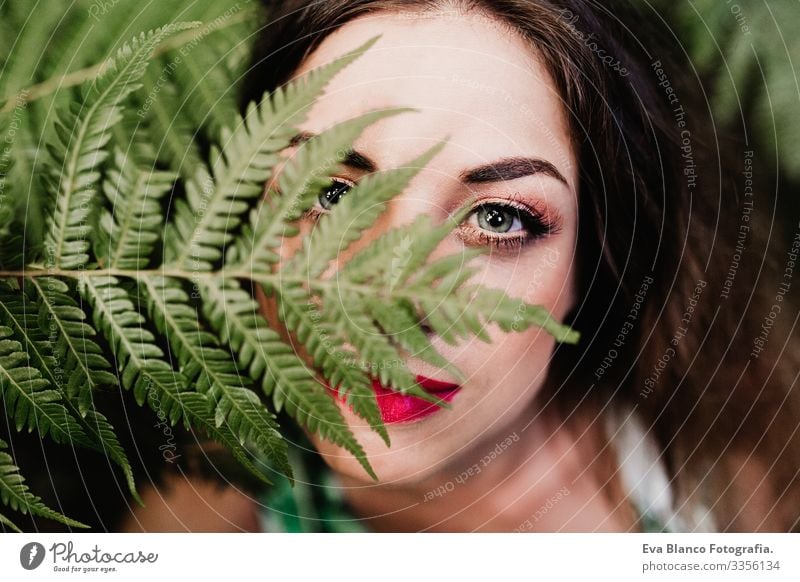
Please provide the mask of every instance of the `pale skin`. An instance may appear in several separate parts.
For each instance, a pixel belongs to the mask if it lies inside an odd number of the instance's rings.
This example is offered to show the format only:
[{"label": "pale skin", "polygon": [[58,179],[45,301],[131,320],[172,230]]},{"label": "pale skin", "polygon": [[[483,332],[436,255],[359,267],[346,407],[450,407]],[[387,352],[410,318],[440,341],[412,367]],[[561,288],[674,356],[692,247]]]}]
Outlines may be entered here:
[{"label": "pale skin", "polygon": [[[531,46],[487,15],[384,13],[353,20],[328,37],[296,70],[297,77],[381,35],[376,45],[333,79],[300,128],[315,134],[336,123],[371,110],[392,107],[410,107],[417,110],[384,119],[366,129],[353,148],[374,164],[373,170],[345,166],[335,178],[354,183],[370,172],[400,167],[443,139],[446,147],[421,171],[352,249],[340,255],[340,264],[388,229],[408,223],[422,212],[441,222],[472,195],[480,202],[538,209],[549,220],[545,234],[534,236],[506,214],[499,233],[473,215],[443,241],[430,260],[473,246],[490,246],[492,252],[471,262],[479,269],[471,282],[504,290],[508,295],[545,306],[560,321],[576,303],[575,256],[578,222],[578,166],[565,111],[552,80]],[[467,377],[451,407],[417,422],[389,425],[391,448],[345,405],[341,408],[347,422],[364,448],[381,481],[373,482],[349,453],[313,435],[309,437],[342,482],[347,500],[372,529],[394,531],[629,531],[632,527],[628,509],[616,506],[602,492],[609,485],[593,471],[592,443],[600,425],[590,421],[568,426],[539,412],[541,391],[555,343],[552,337],[537,328],[508,334],[490,325],[490,344],[474,339],[453,347],[434,335],[430,339],[439,352],[456,365]],[[544,160],[554,171],[539,171],[509,179],[465,184],[463,178],[470,170],[512,158]],[[452,382],[452,376],[410,354],[405,363],[413,373]],[[488,245],[487,236],[501,239],[526,238],[522,247]],[[289,257],[300,245],[299,239],[284,244],[283,257]],[[487,462],[485,457],[509,437],[512,443]],[[308,217],[301,221],[301,234],[309,233],[315,222]],[[449,491],[432,497],[431,493],[444,485]],[[324,276],[332,276],[336,264]]]}]

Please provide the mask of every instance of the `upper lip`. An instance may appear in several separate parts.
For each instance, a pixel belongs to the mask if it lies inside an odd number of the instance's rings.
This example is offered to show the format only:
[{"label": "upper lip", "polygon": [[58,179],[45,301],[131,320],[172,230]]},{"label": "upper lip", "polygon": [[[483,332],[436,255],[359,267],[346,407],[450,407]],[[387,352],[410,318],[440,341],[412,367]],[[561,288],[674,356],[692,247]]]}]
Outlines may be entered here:
[{"label": "upper lip", "polygon": [[416,375],[415,379],[418,384],[428,392],[438,392],[452,390],[460,387],[458,384],[451,383],[438,380],[421,375]]}]

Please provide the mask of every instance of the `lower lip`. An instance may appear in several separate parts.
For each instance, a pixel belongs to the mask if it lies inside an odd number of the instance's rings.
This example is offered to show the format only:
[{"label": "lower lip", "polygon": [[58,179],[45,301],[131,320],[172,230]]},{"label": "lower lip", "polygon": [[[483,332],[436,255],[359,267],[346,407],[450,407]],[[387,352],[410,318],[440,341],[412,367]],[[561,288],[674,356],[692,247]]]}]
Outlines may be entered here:
[{"label": "lower lip", "polygon": [[[372,385],[383,422],[389,424],[413,422],[427,417],[442,409],[438,404],[413,396],[405,395],[384,387],[377,378],[372,378]],[[460,386],[441,382],[417,375],[416,380],[418,384],[429,393],[447,402],[451,401],[459,390]],[[337,396],[337,391],[332,389]]]}]

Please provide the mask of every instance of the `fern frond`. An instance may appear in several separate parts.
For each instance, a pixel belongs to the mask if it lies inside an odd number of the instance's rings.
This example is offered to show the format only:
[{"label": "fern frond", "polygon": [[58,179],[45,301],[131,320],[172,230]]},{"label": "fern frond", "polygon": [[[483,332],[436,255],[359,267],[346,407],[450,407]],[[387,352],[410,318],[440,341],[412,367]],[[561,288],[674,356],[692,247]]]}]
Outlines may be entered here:
[{"label": "fern frond", "polygon": [[[366,308],[364,297],[352,296],[347,297],[348,305],[344,305],[344,296],[337,291],[329,290],[322,293],[323,314],[335,327],[356,348],[363,359],[371,364],[376,364],[378,377],[382,384],[408,395],[412,395],[431,402],[439,402],[439,399],[421,388],[416,382],[416,378],[405,366],[405,361],[397,349],[376,325]],[[291,290],[283,288],[279,300],[281,312],[287,308],[283,305],[292,294],[297,294],[292,298],[297,301],[306,291],[299,287]]]},{"label": "fern frond", "polygon": [[[187,114],[193,122],[193,127],[206,127],[211,135],[219,135],[238,114],[235,89],[237,80],[231,75],[226,66],[225,55],[215,43],[206,41],[192,49],[191,56],[182,60],[175,68],[174,82],[179,87],[182,102]],[[227,46],[223,49],[227,52]]]},{"label": "fern frond", "polygon": [[[379,237],[366,248],[360,251],[339,270],[337,278],[357,284],[373,284],[390,293],[396,288],[401,288],[406,285],[410,276],[418,274],[428,256],[444,239],[470,212],[469,203],[466,203],[442,224],[434,225],[432,219],[426,215],[418,216],[412,224],[391,229]],[[443,258],[449,263],[454,261],[461,271],[467,270],[466,264],[473,258],[486,251],[482,249],[466,249],[461,252]]]},{"label": "fern frond", "polygon": [[389,446],[390,442],[388,431],[383,423],[371,381],[367,374],[356,365],[358,355],[344,348],[344,342],[331,323],[324,321],[313,303],[309,302],[303,303],[308,297],[305,291],[296,287],[292,301],[284,295],[279,314],[288,329],[292,330],[298,339],[312,356],[316,367],[321,371],[329,385],[335,389],[338,396],[351,406],[354,413],[368,422],[370,426]]},{"label": "fern frond", "polygon": [[188,422],[177,395],[188,390],[188,381],[184,375],[174,370],[165,358],[164,352],[157,346],[155,337],[145,326],[145,319],[136,309],[127,292],[120,285],[119,280],[113,277],[96,277],[86,276],[79,280],[79,291],[92,308],[94,322],[111,344],[116,357],[122,385],[125,389],[133,391],[137,401],[141,406],[153,393],[153,400],[158,402],[154,410],[160,417],[167,418],[173,425],[179,421]]},{"label": "fern frond", "polygon": [[167,235],[168,263],[182,267],[209,270],[222,256],[224,247],[232,238],[252,200],[262,195],[264,184],[278,161],[279,152],[288,145],[297,124],[302,122],[315,98],[333,76],[367,49],[375,41],[370,41],[362,47],[320,68],[276,91],[259,105],[251,104],[244,118],[234,131],[224,130],[220,136],[221,151],[215,148],[212,153],[212,175],[202,172],[187,183],[187,203],[176,205],[175,226]]},{"label": "fern frond", "polygon": [[113,211],[102,210],[99,225],[103,235],[99,240],[98,257],[107,268],[130,269],[140,269],[148,264],[163,227],[163,217],[160,200],[171,189],[176,178],[174,174],[153,169],[153,162],[148,169],[140,162],[116,149],[114,153],[114,163],[103,184],[103,189]]},{"label": "fern frond", "polygon": [[[16,204],[14,192],[12,187],[13,181],[11,175],[14,159],[6,149],[0,156],[0,267],[9,269],[16,268],[21,265],[24,254],[24,240],[21,234],[22,229],[15,229]],[[8,143],[7,128],[0,117],[0,143]]]},{"label": "fern frond", "polygon": [[272,192],[268,205],[252,210],[250,224],[242,234],[235,261],[240,266],[262,272],[278,260],[278,250],[282,238],[297,235],[298,228],[290,223],[300,217],[314,202],[319,193],[330,181],[329,175],[344,158],[349,147],[366,127],[385,117],[408,111],[408,109],[390,109],[381,111],[374,111],[338,124],[305,143],[284,166],[278,178],[279,192]]},{"label": "fern frond", "polygon": [[[375,281],[387,287],[391,285],[393,278],[392,262],[397,257],[405,258],[413,245],[413,241],[417,241],[429,234],[436,228],[430,215],[421,214],[410,224],[390,229],[386,231],[357,253],[339,269],[337,277],[359,284]],[[320,223],[328,217],[324,217],[320,219]],[[386,258],[392,257],[391,261]]]},{"label": "fern frond", "polygon": [[82,415],[92,407],[93,392],[105,386],[117,386],[118,378],[109,371],[112,367],[95,339],[97,333],[87,321],[87,315],[71,295],[70,288],[65,282],[55,278],[47,277],[38,278],[34,277],[25,280],[26,287],[30,288],[40,306],[39,323],[51,341],[54,356],[59,360],[67,377],[67,393],[70,398],[76,398]]},{"label": "fern frond", "polygon": [[365,470],[373,479],[377,479],[362,447],[354,437],[331,394],[320,383],[291,346],[282,341],[278,333],[270,328],[260,313],[258,305],[236,280],[205,280],[200,284],[206,316],[217,333],[237,354],[241,366],[249,370],[251,377],[262,379],[262,387],[265,393],[272,396],[276,409],[280,410],[285,406],[287,412],[298,422],[327,440],[342,447],[355,456]]},{"label": "fern frond", "polygon": [[448,234],[468,216],[471,211],[469,203],[465,203],[443,222],[415,240],[407,242],[405,255],[391,262],[389,275],[384,276],[384,280],[388,280],[389,289],[402,288],[409,283],[409,277],[419,278],[431,271],[438,273],[439,266],[447,266],[443,273],[450,273],[464,280],[471,272],[473,268],[467,266],[471,260],[487,252],[487,248],[467,248],[429,263],[426,262],[431,253],[438,247]]},{"label": "fern frond", "polygon": [[80,280],[79,287],[86,300],[92,305],[95,323],[112,345],[121,375],[123,387],[132,391],[139,405],[147,403],[161,420],[168,420],[172,426],[181,421],[185,427],[201,427],[212,438],[228,447],[243,466],[261,480],[270,483],[268,479],[248,460],[248,453],[227,426],[217,426],[210,402],[205,395],[190,390],[189,381],[185,375],[177,371],[166,361],[164,352],[157,346],[155,337],[145,326],[146,320],[136,308],[127,291],[120,286],[120,281],[113,277],[95,277],[85,276]]},{"label": "fern frond", "polygon": [[508,297],[501,289],[489,289],[474,285],[461,285],[457,287],[449,284],[447,278],[443,278],[439,285],[432,288],[428,286],[413,287],[406,290],[407,294],[414,297],[425,319],[442,339],[450,344],[456,344],[462,338],[467,338],[473,335],[488,343],[491,339],[486,331],[486,324],[495,323],[505,332],[521,331],[534,326],[541,328],[555,338],[559,342],[573,344],[579,342],[580,334],[555,320],[544,306],[528,304],[521,299]]},{"label": "fern frond", "polygon": [[82,415],[79,409],[77,398],[71,398],[60,381],[61,375],[56,358],[52,354],[51,344],[36,322],[39,306],[26,298],[24,294],[14,294],[0,289],[0,321],[4,322],[21,342],[24,350],[29,356],[31,365],[41,372],[44,378],[48,380],[52,388],[59,393],[61,401],[73,419],[78,423],[86,438],[78,433],[72,434],[73,442],[84,445],[105,454],[122,469],[131,494],[137,501],[142,502],[136,490],[131,466],[123,448],[119,442],[112,426],[100,412],[93,408]]},{"label": "fern frond", "polygon": [[[381,327],[395,329],[396,339],[407,349],[418,349],[420,357],[431,356],[430,363],[444,364],[413,330],[405,334],[400,331],[422,316],[444,340],[451,344],[472,335],[489,342],[485,325],[493,322],[506,332],[523,331],[533,326],[541,327],[561,343],[578,343],[579,333],[553,319],[546,308],[506,296],[501,290],[464,285],[476,271],[467,263],[485,253],[485,249],[468,249],[425,263],[426,259],[456,224],[460,223],[470,211],[469,204],[465,204],[442,224],[431,228],[429,219],[421,217],[410,227],[390,230],[344,265],[337,275],[339,280],[347,284],[378,284],[379,298],[366,298],[367,312],[384,323]],[[417,314],[414,304],[422,307],[423,314]],[[386,261],[391,252],[397,260]],[[387,314],[397,312],[397,321]],[[450,373],[459,374],[451,366]],[[458,317],[461,312],[467,317]]]},{"label": "fern frond", "polygon": [[26,428],[30,432],[36,430],[43,438],[48,436],[58,443],[69,443],[73,441],[84,446],[89,446],[90,442],[79,425],[61,401],[61,396],[42,375],[38,369],[29,366],[29,357],[20,343],[12,338],[13,330],[5,326],[0,326],[0,391],[7,416],[14,422],[17,432]]},{"label": "fern frond", "polygon": [[[0,502],[23,514],[33,514],[62,523],[68,526],[79,528],[88,528],[89,526],[65,516],[58,512],[47,507],[39,497],[31,493],[12,457],[4,451],[9,448],[6,442],[0,439]],[[3,517],[0,521],[9,525],[14,529],[20,531],[8,518]]]},{"label": "fern frond", "polygon": [[136,88],[154,48],[164,39],[177,32],[196,25],[188,23],[172,24],[140,36],[129,45],[125,45],[110,62],[107,70],[92,87],[83,106],[64,115],[55,127],[61,143],[50,148],[56,163],[54,170],[58,186],[52,193],[54,197],[54,210],[46,234],[47,263],[67,269],[75,268],[88,264],[91,227],[88,221],[97,204],[95,197],[100,176],[98,166],[108,154],[104,148],[110,137],[110,128],[121,120],[122,100]]},{"label": "fern frond", "polygon": [[[10,233],[10,227],[15,215],[15,207],[14,198],[11,190],[12,182],[9,178],[10,171],[13,164],[14,160],[9,151],[5,151],[0,157],[0,245],[6,239]],[[8,137],[7,122],[0,116],[0,139],[3,143],[7,143]]]},{"label": "fern frond", "polygon": [[[248,472],[267,485],[274,484],[251,459],[252,454],[243,445],[227,424],[218,425],[214,410],[209,405],[209,401],[205,395],[190,391],[177,394],[182,408],[186,411],[185,418],[191,422],[184,425],[187,429],[194,430],[198,428],[215,441],[225,446],[233,456]],[[283,469],[283,475],[292,478],[292,473],[287,473]]]},{"label": "fern frond", "polygon": [[367,299],[365,303],[368,312],[380,328],[382,332],[404,349],[409,352],[411,357],[416,357],[451,374],[459,383],[466,380],[462,372],[436,350],[424,332],[420,329],[416,311],[411,303],[402,299],[388,305],[383,301]]},{"label": "fern frond", "polygon": [[170,278],[142,276],[138,280],[147,301],[150,315],[160,332],[166,336],[179,362],[181,371],[200,393],[206,394],[215,405],[215,422],[218,427],[226,423],[241,442],[250,441],[273,462],[278,469],[291,476],[286,443],[279,431],[275,416],[263,404],[256,393],[244,384],[230,353],[221,349],[215,336],[201,328],[198,320],[199,314],[189,303],[189,297],[182,288],[180,282]]},{"label": "fern frond", "polygon": [[0,524],[17,533],[23,533],[21,529],[7,517],[0,512]]},{"label": "fern frond", "polygon": [[162,81],[149,67],[143,79],[143,93],[147,96],[140,103],[136,115],[145,120],[151,136],[160,136],[153,142],[158,160],[164,162],[170,170],[180,175],[184,181],[192,180],[198,168],[204,168],[206,163],[199,151],[195,138],[197,134],[180,100],[180,93],[172,83]]},{"label": "fern frond", "polygon": [[362,180],[338,202],[331,212],[322,217],[310,235],[305,239],[303,248],[291,262],[285,267],[289,272],[302,267],[309,278],[315,278],[321,275],[330,262],[350,245],[361,237],[362,231],[372,226],[385,209],[385,203],[403,191],[411,180],[443,149],[444,142],[434,146],[402,168],[369,175]]},{"label": "fern frond", "polygon": [[[392,295],[395,287],[401,288],[408,278],[443,239],[469,212],[469,206],[465,205],[453,215],[453,220],[431,229],[427,220],[417,222],[418,239],[396,236],[402,229],[391,231],[365,252],[365,259],[359,252],[353,260],[355,267],[348,263],[340,271],[341,280],[350,283],[349,277],[362,281],[369,279],[378,295],[349,290],[349,286],[328,288],[323,294],[323,316],[330,317],[329,324],[343,340],[347,338],[367,361],[380,363],[378,376],[383,384],[403,392],[434,402],[439,400],[418,386],[413,375],[401,365],[389,365],[402,362],[401,355],[391,340],[429,362],[446,370],[457,378],[464,377],[436,351],[418,327],[419,321],[408,308],[408,301],[398,302]],[[318,227],[323,239],[335,240],[339,237],[352,242],[356,238],[352,231],[364,230],[372,221],[362,222],[356,218],[349,219],[354,226],[349,227],[347,217],[352,217],[366,204],[356,188],[337,205],[337,209],[321,219]],[[281,317],[291,326],[299,321],[298,311],[312,300],[301,285],[284,285],[279,289],[278,296]],[[410,164],[411,170],[400,170],[398,174],[378,177],[372,186],[388,199],[400,192],[416,172],[413,168],[430,160],[442,146],[437,146]],[[339,249],[316,251],[308,242],[298,259],[293,259],[286,268],[290,273],[310,264],[308,278],[313,281],[338,254]],[[473,250],[447,258],[460,261],[456,268],[480,252]],[[366,265],[373,266],[368,277],[364,275]],[[396,317],[389,314],[395,306],[398,310]],[[397,256],[398,247],[402,249],[402,256]]]}]

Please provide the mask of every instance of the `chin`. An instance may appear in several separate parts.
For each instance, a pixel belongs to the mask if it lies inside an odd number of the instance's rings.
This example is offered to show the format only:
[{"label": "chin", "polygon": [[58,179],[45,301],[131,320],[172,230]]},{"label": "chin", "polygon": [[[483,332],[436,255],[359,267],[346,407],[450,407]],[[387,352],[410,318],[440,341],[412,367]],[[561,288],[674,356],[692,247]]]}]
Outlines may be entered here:
[{"label": "chin", "polygon": [[423,481],[442,468],[449,456],[446,451],[424,444],[427,439],[421,438],[413,425],[425,423],[425,420],[418,423],[408,423],[399,429],[388,424],[392,446],[388,447],[381,438],[364,425],[351,426],[356,437],[363,447],[370,463],[378,477],[378,482],[374,481],[350,452],[315,435],[311,439],[315,447],[330,468],[340,476],[368,484],[376,483],[396,485],[409,485]]}]

